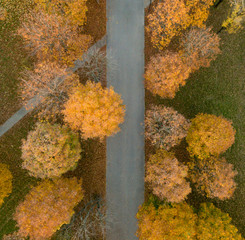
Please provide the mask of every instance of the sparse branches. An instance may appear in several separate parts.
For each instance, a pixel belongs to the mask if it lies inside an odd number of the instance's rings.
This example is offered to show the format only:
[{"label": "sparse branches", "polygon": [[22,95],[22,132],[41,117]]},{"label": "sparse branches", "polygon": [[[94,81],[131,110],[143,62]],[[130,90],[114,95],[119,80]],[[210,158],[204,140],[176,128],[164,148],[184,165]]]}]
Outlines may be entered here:
[{"label": "sparse branches", "polygon": [[53,62],[45,62],[34,65],[34,70],[25,70],[22,74],[21,78],[22,82],[21,87],[21,92],[22,98],[25,102],[33,97],[38,94],[41,100],[41,104],[39,106],[39,110],[41,108],[40,117],[44,116],[49,118],[54,117],[59,114],[62,108],[64,103],[68,97],[68,93],[73,87],[77,86],[79,82],[79,77],[75,74],[69,74],[64,67],[60,67],[57,63]]},{"label": "sparse branches", "polygon": [[158,146],[156,147],[164,148],[168,150],[172,147],[179,144],[182,139],[187,136],[187,131],[190,125],[189,120],[185,119],[183,115],[180,114],[172,108],[168,107],[160,106],[156,106],[152,105],[150,109],[146,111],[145,122],[145,135],[146,139],[150,140],[152,144]]}]

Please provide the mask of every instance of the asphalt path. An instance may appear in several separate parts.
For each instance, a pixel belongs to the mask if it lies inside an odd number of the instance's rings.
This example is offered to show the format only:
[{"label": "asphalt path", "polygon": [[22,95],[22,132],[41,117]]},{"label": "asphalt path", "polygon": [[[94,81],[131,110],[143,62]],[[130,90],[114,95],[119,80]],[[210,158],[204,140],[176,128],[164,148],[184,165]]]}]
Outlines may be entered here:
[{"label": "asphalt path", "polygon": [[107,66],[107,84],[113,86],[115,91],[121,95],[126,106],[126,112],[125,121],[121,126],[121,131],[114,136],[107,139],[107,159],[106,182],[107,218],[107,240],[129,240],[138,239],[135,235],[137,228],[137,221],[135,217],[138,210],[139,205],[143,203],[144,199],[144,128],[143,124],[144,120],[144,87],[143,83],[144,65],[144,1],[140,0],[107,0],[107,50],[112,56],[117,65],[117,71],[111,67],[109,62]]}]

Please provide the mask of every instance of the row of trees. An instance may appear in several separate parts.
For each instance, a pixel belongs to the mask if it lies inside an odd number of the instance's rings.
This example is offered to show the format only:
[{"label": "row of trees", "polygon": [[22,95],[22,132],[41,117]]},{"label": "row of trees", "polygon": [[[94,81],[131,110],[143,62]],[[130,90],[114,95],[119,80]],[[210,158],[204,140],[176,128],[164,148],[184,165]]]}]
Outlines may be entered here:
[{"label": "row of trees", "polygon": [[[86,22],[86,0],[34,0],[34,6],[23,18],[22,23],[16,34],[23,37],[27,49],[36,61],[33,68],[23,71],[21,77],[22,82],[20,87],[22,99],[25,102],[36,95],[42,100],[39,107],[38,120],[33,129],[22,142],[22,168],[27,170],[30,175],[39,179],[39,183],[31,189],[24,199],[17,207],[14,214],[14,219],[17,223],[18,231],[10,235],[5,236],[4,239],[24,239],[37,240],[50,239],[53,234],[65,224],[69,224],[74,214],[74,209],[84,198],[84,192],[81,179],[73,178],[64,178],[63,174],[76,168],[81,157],[82,147],[81,140],[92,138],[102,141],[105,137],[113,135],[120,130],[119,125],[124,121],[125,107],[121,98],[113,89],[104,87],[100,82],[105,76],[105,54],[96,50],[89,54],[85,55],[84,61],[80,62],[80,69],[75,73],[69,67],[73,65],[74,60],[80,59],[92,42],[92,37],[83,33],[83,26]],[[104,219],[95,219],[97,212],[95,211],[93,215],[89,215],[90,220],[88,225],[84,227],[83,222],[88,219],[88,215],[81,215],[77,239],[80,239],[82,228],[88,240],[96,231],[91,232],[94,228],[103,223]],[[3,199],[11,193],[12,187],[12,175],[4,164],[1,168],[2,173],[0,181],[3,191],[0,195],[0,204],[4,203]],[[96,233],[103,235],[104,228],[98,228]]]},{"label": "row of trees", "polygon": [[[192,209],[185,201],[192,190],[191,186],[195,187],[197,192],[209,198],[224,200],[232,197],[236,188],[236,183],[234,179],[237,174],[233,167],[221,154],[231,147],[235,140],[235,131],[231,121],[219,116],[201,113],[197,115],[190,121],[170,107],[158,106],[151,105],[145,115],[145,137],[155,148],[155,153],[150,155],[146,163],[146,171],[145,182],[153,194],[147,202],[141,206],[137,215],[139,225],[137,236],[141,239],[203,239],[243,239],[236,228],[230,223],[231,219],[227,214],[223,213],[212,204],[206,203],[201,204],[199,209]],[[151,13],[147,17],[148,23],[146,30],[150,36],[153,47],[158,48],[158,53],[152,56],[146,66],[145,77],[145,87],[154,95],[158,95],[163,98],[173,99],[180,87],[185,85],[189,75],[203,67],[209,67],[211,62],[220,54],[220,38],[210,27],[206,27],[204,23],[208,18],[210,6],[214,4],[214,0],[196,1],[188,1],[180,0],[170,1],[166,0],[158,3]],[[187,143],[189,156],[180,161],[176,158],[173,147],[179,144],[184,138]],[[232,19],[222,25],[228,30],[236,30],[243,25],[235,20],[235,13]],[[242,16],[242,4],[236,2],[240,12],[236,16]],[[175,44],[170,46],[172,39],[175,39]]]},{"label": "row of trees", "polygon": [[212,203],[201,203],[198,209],[194,209],[185,202],[181,203],[170,203],[161,202],[153,198],[141,206],[137,215],[137,218],[139,222],[139,227],[137,234],[140,240],[160,240],[164,239],[173,240],[179,239],[183,240],[187,239],[198,240],[215,240],[219,239],[230,240],[243,240],[242,236],[238,232],[237,228],[231,224],[231,220],[230,216],[214,206]]}]

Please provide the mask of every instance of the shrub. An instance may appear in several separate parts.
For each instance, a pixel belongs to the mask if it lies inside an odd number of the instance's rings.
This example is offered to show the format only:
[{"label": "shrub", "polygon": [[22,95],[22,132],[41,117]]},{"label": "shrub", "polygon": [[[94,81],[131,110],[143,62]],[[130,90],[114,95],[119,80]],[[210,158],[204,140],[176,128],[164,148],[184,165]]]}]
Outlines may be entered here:
[{"label": "shrub", "polygon": [[186,0],[186,7],[187,7],[189,11],[190,25],[201,27],[205,26],[204,25],[204,23],[207,19],[209,15],[209,8],[214,4],[214,0]]},{"label": "shrub", "polygon": [[151,41],[153,44],[153,46],[158,48],[161,50],[168,45],[173,37],[179,35],[181,30],[183,30],[187,28],[189,24],[188,11],[183,0],[166,0],[163,2],[158,3],[156,7],[154,8],[153,13],[149,14],[147,17],[149,23],[146,27],[146,31],[151,35]]},{"label": "shrub", "polygon": [[37,9],[41,9],[45,11],[50,14],[57,14],[61,16],[63,21],[67,21],[71,23],[73,25],[80,26],[85,24],[87,19],[86,17],[86,13],[88,9],[86,5],[87,0],[65,0],[67,1],[61,0],[33,0],[36,4]]},{"label": "shrub", "polygon": [[41,100],[41,104],[39,106],[40,110],[39,117],[54,118],[60,113],[64,103],[68,97],[68,92],[74,87],[78,85],[79,81],[78,75],[74,74],[69,75],[64,67],[60,67],[57,63],[53,62],[41,62],[43,63],[35,64],[34,71],[26,69],[26,70],[22,72],[21,81],[22,79],[21,91],[22,99],[26,102],[38,94]]},{"label": "shrub", "polygon": [[182,39],[181,44],[183,50],[183,55],[187,61],[192,70],[197,70],[201,67],[209,67],[211,61],[216,59],[217,55],[221,52],[219,48],[220,43],[220,39],[216,33],[211,32],[211,28],[191,28],[184,36]]},{"label": "shrub", "polygon": [[72,65],[74,60],[82,56],[82,55],[88,48],[92,40],[91,36],[87,35],[78,34],[75,28],[70,26],[68,22],[61,23],[62,17],[55,14],[50,15],[46,13],[39,11],[33,11],[24,17],[24,20],[21,26],[18,30],[18,34],[22,36],[26,42],[26,45],[33,55],[36,54],[39,60],[42,61],[46,60],[49,61],[56,61],[62,65]]},{"label": "shrub", "polygon": [[69,170],[73,170],[77,165],[77,163],[80,158],[81,148],[78,134],[73,132],[66,127],[61,125],[57,124],[52,125],[48,123],[37,123],[36,128],[32,131],[30,131],[27,137],[27,140],[23,140],[22,147],[22,157],[23,161],[22,166],[23,168],[28,170],[31,176],[42,178],[53,178],[61,175]]},{"label": "shrub", "polygon": [[190,125],[189,120],[186,120],[183,115],[180,114],[171,107],[157,106],[152,105],[149,110],[146,111],[145,122],[145,137],[150,140],[152,144],[164,149],[168,150],[172,147],[179,144],[182,139],[186,137],[188,129]]},{"label": "shrub", "polygon": [[207,197],[214,198],[219,198],[220,200],[224,200],[232,197],[236,187],[236,182],[235,184],[234,178],[238,172],[233,170],[233,165],[226,162],[225,158],[217,159],[213,157],[205,160],[198,160],[198,159],[191,161],[189,165],[190,167],[190,178],[197,188],[202,194],[206,193]]},{"label": "shrub", "polygon": [[186,139],[188,146],[187,150],[188,150],[191,156],[195,156],[200,159],[204,159],[210,157],[211,155],[216,156],[224,152],[234,143],[235,139],[235,131],[232,126],[232,122],[222,117],[209,114],[205,114],[201,113],[196,116],[195,118],[191,120],[191,125],[188,131]]},{"label": "shrub", "polygon": [[13,177],[10,171],[9,170],[7,165],[5,164],[0,163],[0,208],[4,201],[4,198],[8,197],[12,191],[12,181]]},{"label": "shrub", "polygon": [[24,237],[30,237],[30,240],[38,240],[49,239],[55,231],[59,229],[63,224],[69,223],[72,216],[74,212],[73,208],[82,200],[83,196],[83,191],[81,188],[81,181],[79,181],[75,178],[65,179],[66,178],[62,178],[51,181],[46,179],[42,181],[39,185],[31,189],[31,190],[26,196],[23,202],[19,204],[14,215],[14,220],[17,220],[17,225],[19,229],[18,233]]},{"label": "shrub", "polygon": [[190,69],[178,53],[166,51],[156,55],[152,57],[146,67],[145,78],[145,86],[147,90],[151,91],[154,95],[158,95],[163,98],[175,98],[175,93],[179,90],[179,86],[183,86],[186,84],[185,80],[189,77]]},{"label": "shrub", "polygon": [[180,202],[184,200],[191,191],[190,184],[186,180],[188,173],[188,167],[179,162],[175,157],[173,153],[168,152],[164,150],[158,150],[155,154],[150,156],[149,160],[146,165],[146,175],[145,180],[149,185],[155,195],[159,197],[162,201],[166,199],[169,202]]},{"label": "shrub", "polygon": [[77,87],[72,91],[68,100],[65,104],[64,115],[64,120],[69,124],[72,129],[81,131],[82,136],[84,139],[97,137],[101,139],[106,136],[109,136],[119,131],[120,129],[118,125],[123,122],[125,113],[125,107],[122,103],[122,100],[119,94],[115,93],[112,87],[108,89],[103,89],[100,83],[93,83],[89,81],[85,85],[81,85]]},{"label": "shrub", "polygon": [[138,228],[137,235],[140,240],[161,240],[166,239],[171,240],[182,239],[180,240],[191,239],[195,240],[196,230],[196,221],[197,217],[192,208],[186,203],[177,203],[169,205],[160,205],[157,209],[152,203],[148,204],[144,204],[140,208],[137,214],[138,224]]},{"label": "shrub", "polygon": [[203,203],[200,207],[198,214],[197,229],[197,239],[200,240],[215,240],[219,239],[226,240],[241,240],[243,239],[235,226],[231,224],[231,220],[232,220],[228,214],[227,213],[223,213],[220,209],[216,208],[212,203]]}]

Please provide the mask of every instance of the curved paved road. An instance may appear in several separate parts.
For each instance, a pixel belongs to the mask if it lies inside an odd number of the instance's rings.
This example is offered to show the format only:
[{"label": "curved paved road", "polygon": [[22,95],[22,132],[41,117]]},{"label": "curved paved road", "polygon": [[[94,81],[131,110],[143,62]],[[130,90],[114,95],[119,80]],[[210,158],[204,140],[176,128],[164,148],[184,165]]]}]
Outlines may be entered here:
[{"label": "curved paved road", "polygon": [[135,235],[137,228],[137,222],[135,216],[138,210],[138,206],[143,203],[144,199],[144,127],[139,124],[144,122],[144,88],[143,84],[144,64],[144,0],[107,0],[107,50],[111,52],[118,65],[118,70],[112,75],[113,70],[108,64],[107,69],[107,76],[108,86],[112,85],[117,92],[121,94],[127,109],[124,123],[121,127],[121,132],[107,139],[107,159],[106,190],[108,222],[109,229],[107,232],[107,240],[130,240],[137,239]]}]

